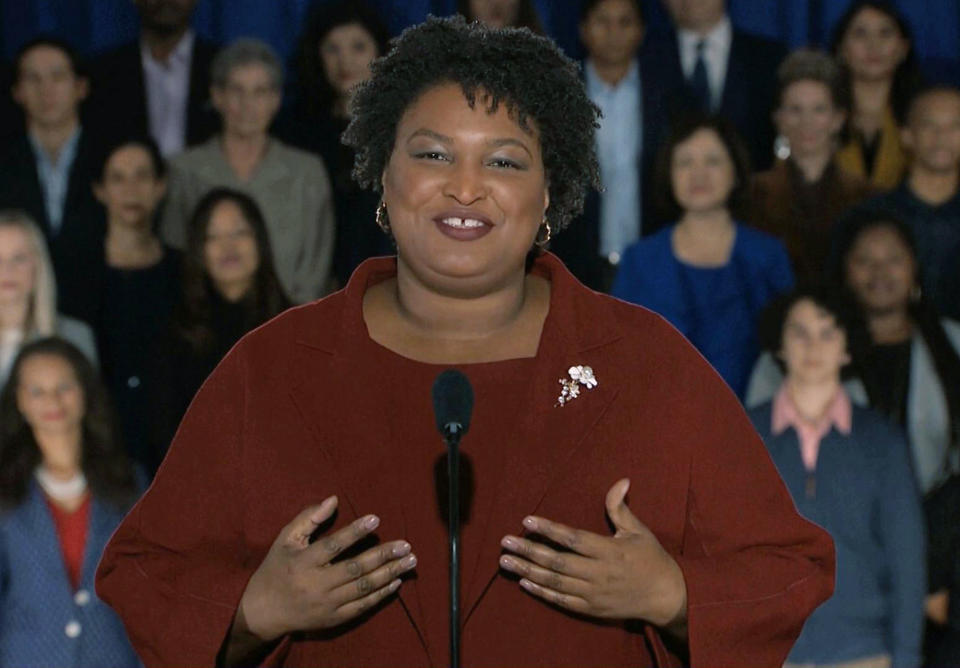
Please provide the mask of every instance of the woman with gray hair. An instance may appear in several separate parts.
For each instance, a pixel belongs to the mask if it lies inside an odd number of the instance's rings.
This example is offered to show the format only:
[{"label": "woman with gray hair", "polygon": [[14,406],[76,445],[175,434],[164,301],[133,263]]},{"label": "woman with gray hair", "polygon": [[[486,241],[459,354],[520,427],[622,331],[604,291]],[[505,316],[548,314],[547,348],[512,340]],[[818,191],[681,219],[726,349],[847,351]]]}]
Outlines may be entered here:
[{"label": "woman with gray hair", "polygon": [[288,296],[296,303],[311,301],[325,294],[330,274],[334,232],[334,219],[329,180],[322,161],[309,153],[293,148],[270,136],[268,131],[282,101],[283,69],[278,56],[266,43],[253,39],[239,39],[222,50],[213,61],[211,95],[213,104],[222,117],[223,127],[220,135],[174,158],[171,163],[168,200],[161,223],[161,234],[170,245],[182,249],[185,244],[187,223],[197,202],[214,187],[228,187],[245,192],[257,202],[265,215],[277,273]]},{"label": "woman with gray hair", "polygon": [[848,93],[845,89],[839,67],[827,53],[801,48],[789,55],[778,69],[779,91],[773,118],[779,134],[776,149],[778,160],[771,169],[755,176],[752,201],[755,207],[751,221],[760,228],[782,239],[787,247],[796,275],[801,282],[819,278],[828,256],[831,229],[837,217],[872,193],[871,187],[865,180],[844,171],[835,161],[839,135],[845,123]]},{"label": "woman with gray hair", "polygon": [[52,266],[43,235],[38,226],[24,211],[3,209],[0,213],[0,386],[5,384],[13,362],[22,346],[33,339],[52,336],[60,336],[75,345],[96,365],[97,357],[95,342],[91,329],[83,322],[58,314],[56,307],[56,285]]}]

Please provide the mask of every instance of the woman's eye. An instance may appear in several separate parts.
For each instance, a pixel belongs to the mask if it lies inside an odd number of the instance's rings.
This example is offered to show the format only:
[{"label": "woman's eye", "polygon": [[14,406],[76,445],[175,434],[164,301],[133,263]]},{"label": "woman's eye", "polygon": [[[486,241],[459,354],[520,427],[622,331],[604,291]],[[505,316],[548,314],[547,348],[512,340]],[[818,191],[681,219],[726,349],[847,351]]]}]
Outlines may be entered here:
[{"label": "woman's eye", "polygon": [[505,158],[496,158],[492,160],[491,159],[490,164],[495,167],[501,168],[518,169],[516,170],[522,169],[520,164],[512,160]]},{"label": "woman's eye", "polygon": [[447,160],[447,156],[441,152],[433,151],[426,151],[415,154],[415,157],[419,159],[441,161]]}]

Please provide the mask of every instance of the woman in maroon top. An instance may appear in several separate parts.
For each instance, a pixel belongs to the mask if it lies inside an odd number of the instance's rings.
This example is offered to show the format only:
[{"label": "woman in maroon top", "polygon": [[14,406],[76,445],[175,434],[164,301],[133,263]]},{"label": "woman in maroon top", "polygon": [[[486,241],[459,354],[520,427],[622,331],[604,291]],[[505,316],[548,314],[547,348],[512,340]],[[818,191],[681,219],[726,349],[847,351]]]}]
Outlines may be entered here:
[{"label": "woman in maroon top", "polygon": [[443,451],[430,408],[430,387],[440,370],[455,365],[471,378],[477,399],[470,432],[461,446],[473,469],[474,495],[462,531],[462,661],[464,666],[673,665],[685,654],[694,665],[780,665],[807,614],[832,591],[833,553],[829,537],[800,518],[733,394],[695,351],[656,314],[586,290],[542,246],[581,209],[585,188],[597,182],[593,132],[596,116],[573,65],[548,41],[520,31],[494,31],[456,19],[433,19],[405,33],[356,95],[347,141],[358,150],[356,176],[383,193],[377,221],[396,239],[398,256],[363,263],[342,293],[288,312],[238,342],[195,397],[153,486],[118,530],[101,565],[99,590],[119,612],[147,665],[244,665],[256,662],[302,666],[427,666],[448,664],[446,529],[438,509],[432,471]]}]

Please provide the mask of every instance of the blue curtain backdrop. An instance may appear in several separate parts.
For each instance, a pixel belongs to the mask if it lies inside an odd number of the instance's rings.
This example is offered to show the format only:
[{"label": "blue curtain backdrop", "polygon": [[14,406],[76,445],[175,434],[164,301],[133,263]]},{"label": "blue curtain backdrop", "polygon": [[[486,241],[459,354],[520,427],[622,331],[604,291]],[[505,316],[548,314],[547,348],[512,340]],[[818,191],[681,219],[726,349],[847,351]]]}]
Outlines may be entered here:
[{"label": "blue curtain backdrop", "polygon": [[[68,39],[84,53],[89,54],[134,38],[136,31],[136,14],[131,0],[0,0],[0,55],[9,60],[20,45],[38,33],[52,33]],[[227,42],[241,35],[258,36],[268,41],[284,56],[291,54],[303,15],[314,0],[199,0],[194,23],[199,33],[218,42]],[[730,13],[735,24],[745,29],[779,39],[793,46],[825,43],[836,20],[849,4],[849,0],[730,0]],[[899,5],[913,27],[918,55],[935,77],[960,78],[960,0],[898,0]],[[534,0],[548,30],[571,55],[580,55],[577,37],[578,0]],[[457,0],[368,0],[380,10],[394,34],[406,26],[421,20],[429,13],[446,14],[454,8]],[[649,25],[654,31],[666,23],[666,15],[658,0],[644,0]]]}]

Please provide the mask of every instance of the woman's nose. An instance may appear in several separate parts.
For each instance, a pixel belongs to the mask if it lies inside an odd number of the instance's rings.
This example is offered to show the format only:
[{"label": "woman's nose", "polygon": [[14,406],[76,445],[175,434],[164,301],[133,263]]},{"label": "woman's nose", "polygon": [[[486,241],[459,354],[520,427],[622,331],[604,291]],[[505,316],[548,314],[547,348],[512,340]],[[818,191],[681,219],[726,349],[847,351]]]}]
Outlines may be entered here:
[{"label": "woman's nose", "polygon": [[454,198],[461,204],[469,204],[487,195],[487,188],[480,170],[465,161],[461,161],[453,164],[444,188],[444,195]]}]

